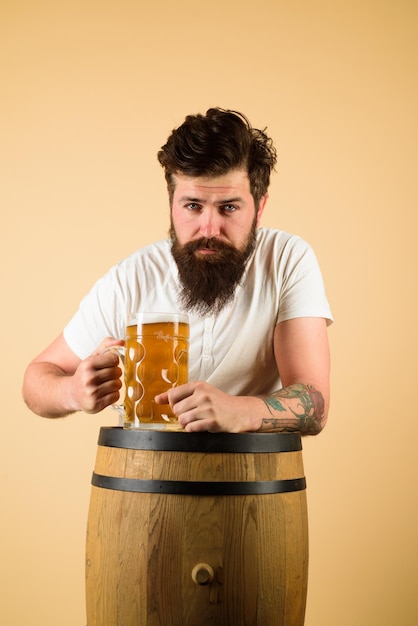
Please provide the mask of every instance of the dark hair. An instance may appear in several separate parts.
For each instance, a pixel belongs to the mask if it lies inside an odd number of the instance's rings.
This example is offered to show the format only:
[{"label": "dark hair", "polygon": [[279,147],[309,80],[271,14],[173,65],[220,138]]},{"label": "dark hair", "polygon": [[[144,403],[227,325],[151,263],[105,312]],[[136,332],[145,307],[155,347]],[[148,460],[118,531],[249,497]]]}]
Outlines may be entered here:
[{"label": "dark hair", "polygon": [[173,174],[181,174],[194,177],[205,176],[213,177],[222,175],[233,169],[247,169],[250,183],[250,190],[257,208],[261,199],[267,192],[270,181],[270,175],[276,164],[277,156],[272,140],[263,131],[253,128],[247,118],[239,112],[217,108],[210,108],[205,115],[200,114],[187,116],[183,124],[172,131],[166,143],[158,153],[158,160],[164,169],[171,202],[175,186]]}]

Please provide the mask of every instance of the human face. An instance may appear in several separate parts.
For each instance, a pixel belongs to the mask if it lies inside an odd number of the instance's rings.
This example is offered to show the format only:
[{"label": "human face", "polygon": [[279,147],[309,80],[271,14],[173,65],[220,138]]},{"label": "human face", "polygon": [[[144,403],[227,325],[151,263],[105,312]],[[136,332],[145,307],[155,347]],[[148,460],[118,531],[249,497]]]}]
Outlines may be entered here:
[{"label": "human face", "polygon": [[[268,196],[263,197],[257,211],[250,190],[250,185],[247,172],[243,169],[236,169],[218,177],[191,177],[178,174],[174,176],[175,188],[172,201],[171,214],[173,227],[180,245],[201,239],[214,239],[232,246],[241,251],[245,249],[254,224],[258,225]],[[196,256],[215,255],[217,250],[212,250],[208,247],[202,247],[195,252]]]},{"label": "human face", "polygon": [[181,287],[180,300],[187,310],[205,315],[219,312],[227,304],[231,301],[243,275],[247,261],[254,249],[257,226],[265,201],[263,201],[259,214],[256,213],[253,198],[249,191],[249,181],[245,172],[236,170],[218,178],[193,178],[179,177],[178,184],[173,198],[171,228],[172,253],[178,269]]}]

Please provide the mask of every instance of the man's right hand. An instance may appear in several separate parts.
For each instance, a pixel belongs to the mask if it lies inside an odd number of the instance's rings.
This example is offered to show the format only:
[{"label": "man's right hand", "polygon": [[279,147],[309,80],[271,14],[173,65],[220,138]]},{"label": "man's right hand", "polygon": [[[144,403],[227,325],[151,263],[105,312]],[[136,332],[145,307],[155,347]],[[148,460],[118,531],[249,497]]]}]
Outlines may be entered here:
[{"label": "man's right hand", "polygon": [[118,400],[119,392],[122,386],[121,371],[117,354],[110,351],[105,352],[108,347],[124,345],[123,341],[114,339],[109,337],[103,340],[93,354],[83,360],[79,359],[68,346],[62,334],[31,362],[26,370],[23,385],[23,396],[26,403],[31,410],[39,415],[52,418],[65,416],[76,411],[83,411],[87,413],[97,413]]},{"label": "man's right hand", "polygon": [[[98,413],[108,406],[117,402],[119,398],[119,391],[122,386],[121,376],[122,372],[119,362],[118,355],[111,351],[105,352],[97,351],[89,357],[81,361],[71,378],[71,395],[73,399],[73,411],[83,411],[90,414]],[[119,344],[107,344],[105,348],[111,345],[120,345],[120,341]]]}]

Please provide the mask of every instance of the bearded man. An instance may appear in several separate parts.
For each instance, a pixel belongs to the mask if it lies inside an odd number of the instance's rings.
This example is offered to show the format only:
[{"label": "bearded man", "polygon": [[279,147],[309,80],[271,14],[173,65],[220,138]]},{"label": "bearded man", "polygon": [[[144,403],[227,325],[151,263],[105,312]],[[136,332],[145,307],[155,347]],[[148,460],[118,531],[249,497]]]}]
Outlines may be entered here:
[{"label": "bearded man", "polygon": [[167,182],[171,219],[170,238],[142,248],[114,267],[96,283],[58,338],[30,363],[25,374],[23,392],[25,401],[35,413],[48,417],[59,417],[79,411],[97,413],[118,400],[121,383],[117,356],[105,348],[123,343],[128,314],[132,312],[187,312],[190,320],[189,382],[155,397],[155,403],[169,404],[186,432],[199,431],[222,432],[298,431],[303,435],[318,434],[326,424],[329,402],[329,351],[326,327],[332,320],[318,263],[310,246],[299,237],[282,231],[260,227],[260,221],[267,202],[270,177],[276,163],[276,151],[271,140],[264,131],[253,128],[245,116],[235,111],[212,108],[204,115],[188,115],[181,126],[174,130],[157,155]]}]

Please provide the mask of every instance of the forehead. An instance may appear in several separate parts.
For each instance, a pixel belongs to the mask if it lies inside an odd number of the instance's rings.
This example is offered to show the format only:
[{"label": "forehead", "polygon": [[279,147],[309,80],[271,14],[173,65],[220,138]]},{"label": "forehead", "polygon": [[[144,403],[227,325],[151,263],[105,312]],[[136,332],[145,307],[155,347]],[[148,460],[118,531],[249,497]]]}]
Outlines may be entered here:
[{"label": "forehead", "polygon": [[175,195],[193,192],[208,193],[227,193],[231,191],[246,193],[250,193],[250,183],[247,171],[242,169],[231,170],[225,174],[213,177],[205,176],[194,177],[177,174],[173,176],[175,185]]}]

